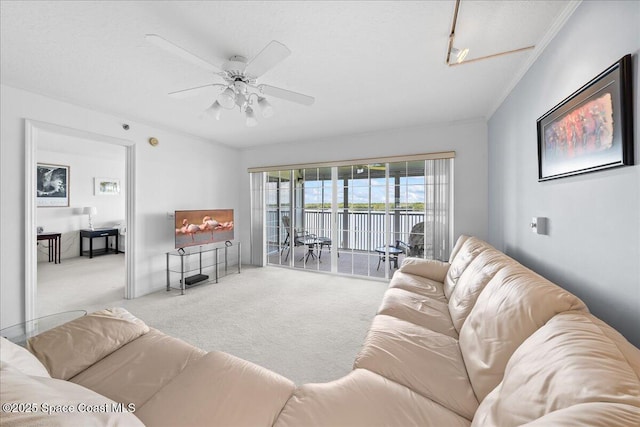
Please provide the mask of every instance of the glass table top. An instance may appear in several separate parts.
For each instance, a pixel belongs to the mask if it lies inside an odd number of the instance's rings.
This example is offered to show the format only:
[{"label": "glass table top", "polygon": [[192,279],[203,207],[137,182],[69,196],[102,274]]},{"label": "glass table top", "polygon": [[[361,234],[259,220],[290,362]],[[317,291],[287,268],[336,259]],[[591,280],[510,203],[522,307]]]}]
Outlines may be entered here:
[{"label": "glass table top", "polygon": [[28,339],[38,334],[80,317],[84,316],[88,313],[84,310],[73,310],[49,315],[34,319],[4,328],[0,330],[0,335],[8,340],[20,345],[25,345]]}]

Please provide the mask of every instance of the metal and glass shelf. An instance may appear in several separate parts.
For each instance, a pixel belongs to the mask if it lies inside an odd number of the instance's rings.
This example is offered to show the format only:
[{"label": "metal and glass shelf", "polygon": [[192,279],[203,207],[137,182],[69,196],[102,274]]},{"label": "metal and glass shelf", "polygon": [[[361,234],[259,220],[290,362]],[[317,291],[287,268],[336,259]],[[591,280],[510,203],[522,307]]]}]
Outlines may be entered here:
[{"label": "metal and glass shelf", "polygon": [[229,269],[237,260],[237,274],[241,272],[241,244],[228,242],[223,246],[203,246],[177,250],[166,253],[166,290],[179,289],[183,295],[186,289],[201,284],[214,282],[218,283],[219,279],[229,274]]}]

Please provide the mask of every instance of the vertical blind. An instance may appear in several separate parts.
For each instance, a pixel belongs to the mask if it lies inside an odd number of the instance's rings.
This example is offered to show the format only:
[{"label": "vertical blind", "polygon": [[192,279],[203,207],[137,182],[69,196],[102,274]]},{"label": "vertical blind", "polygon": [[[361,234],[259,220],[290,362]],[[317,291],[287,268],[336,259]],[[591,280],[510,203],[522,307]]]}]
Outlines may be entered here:
[{"label": "vertical blind", "polygon": [[[453,239],[452,202],[452,171],[453,161],[441,159],[441,160],[426,161],[425,173],[427,182],[433,180],[433,191],[427,191],[426,198],[426,208],[428,214],[431,210],[433,215],[427,215],[427,219],[425,219],[425,229],[431,226],[431,246],[433,250],[432,254],[425,251],[425,257],[432,259],[448,260],[451,248],[451,243]],[[425,240],[430,234],[425,233]],[[430,222],[429,218],[434,218]]]},{"label": "vertical blind", "polygon": [[265,173],[259,172],[257,173],[251,173],[250,182],[251,204],[250,241],[250,262],[252,265],[265,266],[265,229],[264,225],[265,221]]}]

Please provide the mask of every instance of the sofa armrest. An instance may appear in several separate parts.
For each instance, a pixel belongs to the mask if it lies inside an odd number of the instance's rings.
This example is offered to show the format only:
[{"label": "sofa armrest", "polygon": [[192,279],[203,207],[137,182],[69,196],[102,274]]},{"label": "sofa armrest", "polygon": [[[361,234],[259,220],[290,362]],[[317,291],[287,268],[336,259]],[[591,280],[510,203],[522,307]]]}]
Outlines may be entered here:
[{"label": "sofa armrest", "polygon": [[443,282],[450,266],[450,263],[437,260],[429,260],[425,259],[408,257],[404,259],[399,270],[405,273],[412,274],[427,278],[439,282]]},{"label": "sofa armrest", "polygon": [[68,380],[118,349],[140,336],[150,331],[145,323],[122,308],[114,308],[102,310],[74,320],[30,338],[27,343],[28,348],[45,366],[53,378]]}]

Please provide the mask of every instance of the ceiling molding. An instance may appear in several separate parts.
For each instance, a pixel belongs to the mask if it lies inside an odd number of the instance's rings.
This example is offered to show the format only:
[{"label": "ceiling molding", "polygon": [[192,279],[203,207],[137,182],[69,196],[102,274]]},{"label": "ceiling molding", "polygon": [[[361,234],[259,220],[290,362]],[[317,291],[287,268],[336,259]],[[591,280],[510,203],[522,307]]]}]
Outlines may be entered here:
[{"label": "ceiling molding", "polygon": [[487,123],[513,90],[550,43],[563,27],[583,0],[572,0],[557,18],[541,40],[536,45],[531,55],[506,88],[501,97],[499,97],[489,110],[486,116]]}]

